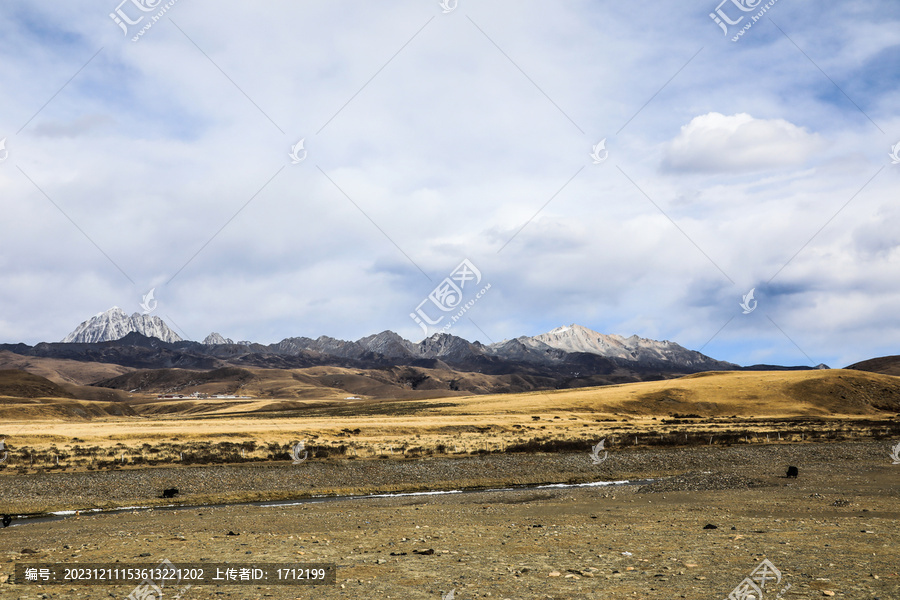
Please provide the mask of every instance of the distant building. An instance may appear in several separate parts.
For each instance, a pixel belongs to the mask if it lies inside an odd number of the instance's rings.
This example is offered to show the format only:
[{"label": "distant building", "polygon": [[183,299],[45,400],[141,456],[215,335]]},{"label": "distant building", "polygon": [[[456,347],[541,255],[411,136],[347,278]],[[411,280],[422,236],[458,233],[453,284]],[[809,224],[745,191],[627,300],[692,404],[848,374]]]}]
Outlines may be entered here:
[{"label": "distant building", "polygon": [[241,396],[222,394],[216,394],[210,395],[205,393],[195,392],[188,395],[180,394],[161,394],[157,396],[157,399],[163,400],[164,399],[252,399],[252,396]]}]

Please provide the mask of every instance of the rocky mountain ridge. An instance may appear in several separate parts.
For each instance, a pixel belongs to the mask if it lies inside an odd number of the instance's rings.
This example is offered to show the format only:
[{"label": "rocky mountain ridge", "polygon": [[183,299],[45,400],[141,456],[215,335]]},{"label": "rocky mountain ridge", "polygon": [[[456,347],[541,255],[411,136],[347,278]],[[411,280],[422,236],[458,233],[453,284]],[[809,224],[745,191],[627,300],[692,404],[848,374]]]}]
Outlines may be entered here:
[{"label": "rocky mountain ridge", "polygon": [[213,331],[201,343],[181,340],[159,317],[135,314],[129,317],[117,306],[82,323],[59,344],[39,344],[33,348],[22,345],[3,345],[5,349],[18,353],[109,362],[142,368],[215,368],[229,365],[280,368],[298,368],[317,365],[373,367],[378,368],[397,365],[435,366],[489,373],[525,372],[551,376],[612,375],[657,374],[740,369],[738,365],[718,360],[668,341],[603,334],[577,324],[560,327],[539,335],[525,336],[486,345],[445,333],[437,333],[419,342],[412,342],[389,330],[351,342],[323,335],[315,339],[307,337],[289,337],[270,345],[243,341],[236,342]]},{"label": "rocky mountain ridge", "polygon": [[145,336],[171,343],[183,341],[181,337],[171,330],[160,317],[145,314],[135,313],[130,316],[117,306],[112,308],[83,322],[73,331],[64,338],[60,343],[93,343],[120,340],[130,333],[135,332]]}]

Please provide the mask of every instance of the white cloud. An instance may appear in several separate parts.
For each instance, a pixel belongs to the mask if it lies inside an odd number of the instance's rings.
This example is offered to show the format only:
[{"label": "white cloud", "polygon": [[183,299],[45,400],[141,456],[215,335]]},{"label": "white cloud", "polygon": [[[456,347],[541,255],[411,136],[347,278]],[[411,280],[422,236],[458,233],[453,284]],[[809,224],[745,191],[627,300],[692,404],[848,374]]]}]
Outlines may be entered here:
[{"label": "white cloud", "polygon": [[680,133],[666,148],[662,166],[668,170],[698,172],[727,172],[740,173],[801,166],[823,146],[821,137],[782,119],[756,119],[745,112],[729,116],[714,112],[694,117],[690,123],[681,127]]},{"label": "white cloud", "polygon": [[[737,45],[723,39],[704,6],[678,10],[659,0],[637,4],[541,3],[531,0],[461,1],[457,10],[444,16],[437,1],[384,3],[267,1],[267,9],[234,0],[180,2],[136,44],[107,17],[116,4],[103,0],[68,5],[11,0],[0,4],[0,35],[15,51],[0,63],[0,139],[7,137],[8,158],[0,167],[0,342],[58,340],[83,320],[115,304],[136,311],[142,295],[155,286],[159,313],[198,339],[215,330],[229,337],[269,342],[291,335],[330,335],[353,339],[389,328],[413,338],[421,333],[408,313],[463,257],[474,261],[494,287],[482,301],[452,332],[470,339],[503,339],[575,322],[611,333],[667,338],[697,349],[737,312],[738,317],[706,349],[715,357],[745,363],[763,354],[773,362],[805,362],[805,357],[763,318],[759,331],[740,325],[739,296],[773,276],[851,197],[855,199],[782,271],[760,301],[782,327],[824,362],[843,365],[881,352],[870,331],[889,341],[900,335],[889,307],[900,292],[892,223],[877,211],[893,202],[900,172],[886,157],[900,127],[891,71],[874,82],[853,70],[861,56],[871,65],[890,38],[889,0],[875,0],[847,13],[845,5],[819,7],[814,20],[797,5],[778,4],[795,40],[831,40],[825,60],[811,47],[811,55],[888,134],[889,142],[789,41],[758,24]],[[851,329],[833,314],[851,288],[873,298]],[[590,147],[605,136],[611,157],[602,165],[592,165]],[[310,155],[303,163],[291,166],[288,151],[303,136]],[[786,299],[805,295],[816,301],[793,308]],[[94,243],[135,280],[129,283]],[[747,173],[753,175],[711,178],[709,173]],[[850,282],[840,272],[860,274]]]}]

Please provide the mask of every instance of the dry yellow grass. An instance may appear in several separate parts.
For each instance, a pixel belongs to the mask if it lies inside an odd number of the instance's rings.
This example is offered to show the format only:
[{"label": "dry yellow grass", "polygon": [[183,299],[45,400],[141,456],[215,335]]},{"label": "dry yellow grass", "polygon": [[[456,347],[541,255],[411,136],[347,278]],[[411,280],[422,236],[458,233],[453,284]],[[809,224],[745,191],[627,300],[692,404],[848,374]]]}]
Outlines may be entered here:
[{"label": "dry yellow grass", "polygon": [[638,416],[666,416],[678,413],[692,413],[707,417],[734,415],[746,417],[769,417],[871,415],[881,412],[871,403],[879,396],[894,398],[891,410],[900,412],[900,377],[848,370],[829,370],[740,372],[706,372],[671,380],[520,394],[465,397],[452,399],[457,406],[441,410],[446,414],[469,414],[478,415],[532,412],[537,415],[541,411],[558,414],[564,412]]},{"label": "dry yellow grass", "polygon": [[[651,442],[677,431],[685,442],[736,431],[776,435],[798,431],[796,424],[784,423],[787,418],[802,418],[829,421],[819,429],[861,421],[884,421],[900,410],[900,378],[856,371],[826,370],[821,371],[704,373],[673,380],[533,393],[392,401],[347,400],[332,397],[316,400],[192,400],[164,402],[146,399],[123,405],[74,400],[0,400],[1,436],[7,436],[10,449],[28,447],[39,453],[57,449],[68,454],[75,445],[97,449],[97,456],[125,451],[129,456],[144,455],[141,447],[163,447],[169,455],[199,443],[258,444],[246,458],[265,459],[268,444],[287,445],[303,440],[321,447],[347,446],[349,456],[400,455],[418,447],[422,452],[442,447],[449,453],[503,450],[513,445],[539,441],[595,442],[603,436],[626,443]],[[102,409],[133,409],[138,416],[100,416]],[[675,415],[700,415],[702,419],[665,424],[660,421]],[[151,458],[168,459],[158,453]]]}]

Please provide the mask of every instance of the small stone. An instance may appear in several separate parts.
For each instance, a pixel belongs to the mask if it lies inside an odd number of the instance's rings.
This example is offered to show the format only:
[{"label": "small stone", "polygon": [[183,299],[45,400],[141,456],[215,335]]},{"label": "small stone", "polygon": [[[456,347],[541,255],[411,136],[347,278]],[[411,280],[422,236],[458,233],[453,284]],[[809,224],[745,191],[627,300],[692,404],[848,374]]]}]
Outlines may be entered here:
[{"label": "small stone", "polygon": [[703,527],[704,530],[709,530],[716,529],[719,528],[715,525],[711,524],[708,524]]},{"label": "small stone", "polygon": [[823,590],[822,594],[824,595],[822,596],[834,596],[835,594],[835,592],[828,590]]},{"label": "small stone", "polygon": [[553,571],[548,574],[548,577],[558,577],[562,574],[561,573],[557,571]]}]

